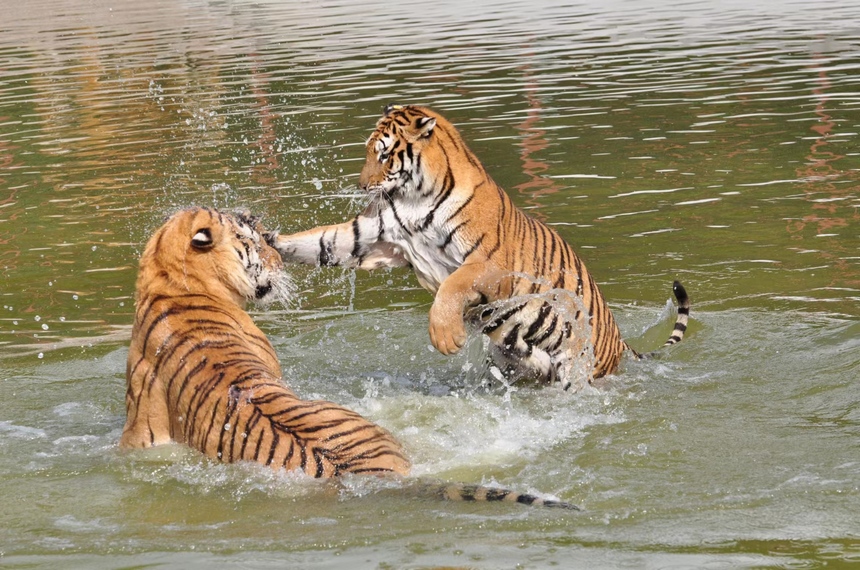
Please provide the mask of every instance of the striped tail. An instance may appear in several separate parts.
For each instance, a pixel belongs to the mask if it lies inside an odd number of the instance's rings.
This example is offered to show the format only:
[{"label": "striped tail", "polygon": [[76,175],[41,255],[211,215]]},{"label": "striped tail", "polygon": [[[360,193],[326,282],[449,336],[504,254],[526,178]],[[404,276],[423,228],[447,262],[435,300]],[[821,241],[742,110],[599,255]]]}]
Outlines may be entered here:
[{"label": "striped tail", "polygon": [[576,505],[562,501],[542,498],[535,495],[520,493],[505,489],[469,484],[434,482],[423,482],[419,490],[420,494],[444,500],[475,502],[494,502],[501,501],[533,506],[579,511],[582,509]]},{"label": "striped tail", "polygon": [[678,303],[678,314],[672,334],[663,346],[673,345],[681,341],[686,331],[689,317],[690,307],[690,303],[689,298],[685,289],[679,281],[675,280],[673,283],[673,293]]},{"label": "striped tail", "polygon": [[[687,327],[691,304],[687,293],[684,287],[678,280],[673,281],[673,293],[678,303],[678,313],[672,333],[662,346],[663,347],[676,344],[683,340]],[[636,359],[647,359],[657,354],[657,350],[646,353],[640,353],[636,351],[625,342],[626,347],[630,350]]]}]

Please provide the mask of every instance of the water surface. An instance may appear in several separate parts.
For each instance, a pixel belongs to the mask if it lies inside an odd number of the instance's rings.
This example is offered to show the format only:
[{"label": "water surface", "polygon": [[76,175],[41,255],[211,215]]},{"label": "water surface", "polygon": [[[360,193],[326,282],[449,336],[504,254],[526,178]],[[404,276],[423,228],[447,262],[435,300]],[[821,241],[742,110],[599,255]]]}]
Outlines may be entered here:
[{"label": "water surface", "polygon": [[[374,2],[83,2],[79,0],[31,0],[7,5],[0,31],[0,348],[0,561],[11,567],[223,566],[336,568],[437,567],[816,567],[860,559],[860,224],[860,6],[846,0],[814,2],[435,2],[415,10]],[[646,363],[627,362],[605,387],[572,395],[526,386],[486,389],[481,342],[476,338],[462,354],[448,359],[431,350],[426,329],[430,297],[406,270],[368,274],[292,267],[300,293],[291,304],[253,313],[278,350],[288,382],[302,395],[341,401],[391,430],[408,448],[418,477],[497,484],[562,498],[585,508],[577,515],[514,506],[440,503],[410,496],[410,487],[352,478],[333,485],[250,466],[218,466],[177,445],[131,455],[118,451],[137,259],[148,236],[174,209],[192,204],[250,208],[286,232],[344,220],[363,207],[356,185],[365,140],[386,102],[434,105],[455,123],[492,174],[520,206],[557,228],[585,259],[633,347],[656,348],[671,328],[670,285],[679,277],[691,292],[695,315],[686,341]]]}]

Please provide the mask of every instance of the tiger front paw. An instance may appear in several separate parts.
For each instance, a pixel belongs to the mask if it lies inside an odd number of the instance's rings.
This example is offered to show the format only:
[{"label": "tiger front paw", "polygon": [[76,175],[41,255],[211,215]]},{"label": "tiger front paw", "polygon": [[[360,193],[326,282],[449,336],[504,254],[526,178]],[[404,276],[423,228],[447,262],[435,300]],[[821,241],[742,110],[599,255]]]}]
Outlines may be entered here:
[{"label": "tiger front paw", "polygon": [[456,353],[463,347],[467,339],[467,335],[463,319],[462,312],[454,310],[435,301],[431,308],[429,330],[432,344],[441,354],[448,355]]},{"label": "tiger front paw", "polygon": [[297,252],[297,248],[291,243],[289,235],[282,235],[276,230],[263,232],[263,237],[267,244],[278,252],[282,259],[285,263],[296,262],[303,262]]}]

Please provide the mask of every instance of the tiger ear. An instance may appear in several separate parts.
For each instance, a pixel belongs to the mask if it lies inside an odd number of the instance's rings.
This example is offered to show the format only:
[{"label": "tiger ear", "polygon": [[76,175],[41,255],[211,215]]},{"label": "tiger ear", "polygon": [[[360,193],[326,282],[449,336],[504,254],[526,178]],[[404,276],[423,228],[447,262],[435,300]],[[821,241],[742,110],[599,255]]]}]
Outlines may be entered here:
[{"label": "tiger ear", "polygon": [[214,244],[210,228],[200,228],[194,235],[191,240],[191,246],[198,250],[209,250]]},{"label": "tiger ear", "polygon": [[402,110],[404,108],[403,105],[398,104],[394,103],[388,103],[384,109],[384,116],[388,116],[391,112],[396,111]]},{"label": "tiger ear", "polygon": [[415,122],[414,126],[418,137],[421,138],[425,138],[430,137],[436,125],[436,119],[433,117],[420,117]]}]

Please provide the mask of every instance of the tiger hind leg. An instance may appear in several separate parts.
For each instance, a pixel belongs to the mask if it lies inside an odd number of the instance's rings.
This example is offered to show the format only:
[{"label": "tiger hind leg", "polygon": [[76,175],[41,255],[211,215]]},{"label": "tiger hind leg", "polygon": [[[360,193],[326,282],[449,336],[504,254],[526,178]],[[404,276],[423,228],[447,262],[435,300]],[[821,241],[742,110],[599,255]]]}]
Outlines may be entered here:
[{"label": "tiger hind leg", "polygon": [[[562,354],[553,356],[546,351],[533,346],[526,355],[501,348],[491,343],[490,361],[504,376],[512,382],[522,381],[548,385],[553,385],[558,382],[563,390],[570,390],[573,385],[572,368],[569,358]],[[575,391],[581,388],[581,382],[577,382],[577,387]]]}]

